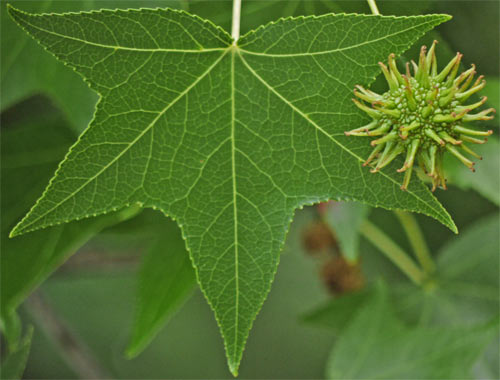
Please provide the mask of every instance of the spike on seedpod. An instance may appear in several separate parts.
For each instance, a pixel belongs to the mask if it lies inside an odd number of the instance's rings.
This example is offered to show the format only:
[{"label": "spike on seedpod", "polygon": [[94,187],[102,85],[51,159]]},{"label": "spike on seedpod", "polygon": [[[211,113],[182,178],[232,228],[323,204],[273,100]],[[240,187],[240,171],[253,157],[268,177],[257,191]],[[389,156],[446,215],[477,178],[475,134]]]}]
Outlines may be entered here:
[{"label": "spike on seedpod", "polygon": [[403,167],[397,170],[399,172],[403,172],[405,171],[412,166],[420,143],[420,140],[416,139],[415,138],[410,145],[410,147],[407,152],[407,156],[405,161]]},{"label": "spike on seedpod", "polygon": [[374,128],[378,126],[378,124],[374,119],[373,121],[366,125],[355,129],[353,130],[344,132],[346,136],[353,135],[358,135],[362,136],[366,135],[367,132]]},{"label": "spike on seedpod", "polygon": [[395,60],[395,55],[396,54],[392,53],[389,55],[388,64],[390,69],[392,74],[393,74],[400,86],[404,84],[404,82],[401,74],[397,68]]},{"label": "spike on seedpod", "polygon": [[404,85],[405,96],[407,100],[408,108],[409,106],[410,110],[415,111],[417,108],[417,103],[412,90],[409,78],[406,74],[402,76],[404,82],[405,86]]},{"label": "spike on seedpod", "polygon": [[400,117],[401,113],[399,110],[395,109],[391,109],[383,107],[376,107],[374,104],[374,109],[392,117],[397,119]]},{"label": "spike on seedpod", "polygon": [[410,131],[420,127],[421,125],[418,121],[414,121],[407,126],[401,126],[400,129],[402,131]]},{"label": "spike on seedpod", "polygon": [[375,97],[365,93],[354,90],[354,95],[359,98],[370,103],[372,103],[377,102],[381,100],[381,98]]},{"label": "spike on seedpod", "polygon": [[355,91],[357,88],[357,90],[366,95],[376,99],[377,100],[383,100],[383,97],[379,94],[378,94],[359,85],[356,85],[355,87]]},{"label": "spike on seedpod", "polygon": [[391,125],[390,123],[386,123],[374,130],[367,132],[367,135],[370,136],[379,136],[384,134],[390,129]]},{"label": "spike on seedpod", "polygon": [[377,145],[372,151],[370,155],[365,161],[362,166],[366,166],[376,158],[379,153],[384,147],[384,145]]},{"label": "spike on seedpod", "polygon": [[440,97],[438,103],[441,108],[443,108],[451,103],[451,102],[454,98],[458,90],[458,87],[454,86],[453,87],[448,90],[450,91],[446,91],[446,94]]},{"label": "spike on seedpod", "polygon": [[416,61],[411,60],[411,64],[413,68],[414,72],[414,74],[415,80],[417,77],[419,69],[418,66],[415,62]]},{"label": "spike on seedpod", "polygon": [[420,53],[419,61],[418,68],[419,66],[418,72],[418,76],[416,76],[417,81],[424,87],[427,88],[430,86],[429,75],[429,68],[431,68],[427,66],[427,59],[426,55],[427,49],[426,51],[426,46],[422,46]]},{"label": "spike on seedpod", "polygon": [[458,53],[458,58],[452,68],[449,74],[448,75],[446,83],[445,81],[445,86],[449,87],[450,86],[452,85],[458,71],[460,64],[461,59],[463,56],[462,54]]},{"label": "spike on seedpod", "polygon": [[389,71],[386,65],[381,62],[379,62],[379,65],[382,71],[391,91],[394,92],[398,89],[398,86],[397,81],[394,77]]},{"label": "spike on seedpod", "polygon": [[359,108],[365,112],[370,116],[375,119],[380,119],[382,116],[382,114],[376,110],[371,108],[360,102],[357,99],[353,98],[352,100],[358,108]]},{"label": "spike on seedpod", "polygon": [[430,70],[430,75],[434,77],[437,73],[437,60],[435,54],[435,50],[436,44],[439,42],[436,40],[434,40],[427,54],[426,61],[426,66],[431,69]]},{"label": "spike on seedpod", "polygon": [[482,156],[481,156],[468,147],[464,144],[461,144],[460,147],[467,153],[471,155],[477,159],[481,160],[483,159]]},{"label": "spike on seedpod", "polygon": [[444,140],[442,140],[434,130],[429,128],[427,128],[424,130],[424,134],[431,139],[437,143],[442,146],[446,145],[445,144]]},{"label": "spike on seedpod", "polygon": [[493,119],[494,115],[488,115],[488,114],[496,112],[494,108],[490,108],[480,112],[477,114],[468,114],[463,117],[463,121],[466,122],[480,120],[489,120]]},{"label": "spike on seedpod", "polygon": [[454,85],[458,86],[466,79],[471,81],[476,72],[475,71],[475,66],[476,65],[472,64],[470,69],[464,72],[457,77],[454,81]]},{"label": "spike on seedpod", "polygon": [[410,62],[406,62],[406,76],[407,78],[411,78],[412,76],[411,77],[410,66]]},{"label": "spike on seedpod", "polygon": [[426,107],[421,108],[421,112],[420,116],[425,119],[426,119],[431,115],[433,108],[433,106],[429,104],[430,105],[424,106]]},{"label": "spike on seedpod", "polygon": [[432,168],[430,158],[428,154],[428,151],[424,149],[425,150],[420,150],[418,154],[418,163],[421,168],[424,172],[426,174],[431,177],[432,177],[429,173],[431,172]]},{"label": "spike on seedpod", "polygon": [[439,93],[439,87],[435,86],[434,86],[433,90],[427,93],[426,98],[426,100],[430,102],[434,102],[436,99]]},{"label": "spike on seedpod", "polygon": [[371,145],[373,146],[385,143],[389,141],[394,140],[396,139],[398,135],[397,132],[392,132],[378,139],[374,140],[371,141]]},{"label": "spike on seedpod", "polygon": [[487,142],[487,138],[482,139],[478,139],[465,135],[460,135],[461,140],[471,143],[478,144],[483,144]]},{"label": "spike on seedpod", "polygon": [[463,102],[467,100],[470,96],[479,91],[485,87],[486,82],[484,80],[477,84],[474,84],[471,88],[465,91],[457,93],[456,98],[461,102]]},{"label": "spike on seedpod", "polygon": [[451,128],[455,131],[455,132],[472,136],[490,136],[493,132],[492,130],[482,131],[472,130],[459,125],[456,125]]},{"label": "spike on seedpod", "polygon": [[455,112],[463,112],[467,110],[467,112],[468,112],[481,106],[487,101],[487,97],[485,95],[480,101],[473,104],[468,105],[464,106],[459,106],[455,107]]},{"label": "spike on seedpod", "polygon": [[444,131],[442,131],[437,134],[445,141],[454,145],[458,145],[462,144],[462,141],[454,138]]},{"label": "spike on seedpod", "polygon": [[436,162],[437,148],[434,144],[428,149],[429,161],[429,173],[428,173],[430,177],[434,178],[437,176],[436,171]]},{"label": "spike on seedpod", "polygon": [[456,157],[466,166],[472,171],[475,171],[474,167],[473,169],[474,164],[475,163],[471,161],[464,156],[454,147],[450,145],[446,145],[446,149]]},{"label": "spike on seedpod", "polygon": [[457,63],[459,65],[461,58],[462,54],[458,53],[457,54],[448,64],[439,74],[435,76],[435,80],[437,83],[441,83],[447,76]]},{"label": "spike on seedpod", "polygon": [[388,165],[400,154],[404,151],[404,148],[400,145],[399,144],[394,147],[394,143],[388,143],[385,147],[384,151],[380,157],[375,168],[371,170],[372,174],[377,172],[381,169]]},{"label": "spike on seedpod", "polygon": [[[466,104],[467,99],[484,88],[485,83],[482,75],[473,81],[477,68],[473,65],[466,71],[458,73],[463,54],[458,53],[439,73],[435,53],[437,41],[434,41],[429,50],[422,46],[418,59],[418,64],[413,61],[407,62],[405,74],[401,74],[397,67],[395,54],[389,55],[387,65],[380,63],[380,67],[389,86],[389,91],[380,95],[360,86],[356,86],[354,104],[373,119],[369,124],[344,132],[348,136],[377,136],[371,142],[373,149],[363,165],[372,167],[371,171],[375,173],[386,167],[401,154],[406,152],[404,164],[397,172],[403,173],[401,189],[408,189],[416,159],[420,168],[431,178],[433,191],[438,187],[446,189],[446,180],[443,168],[443,155],[448,152],[472,170],[474,165],[464,154],[481,160],[480,156],[463,143],[483,144],[492,132],[471,129],[468,123],[480,120],[490,120],[496,110],[491,108],[471,114],[472,110],[480,109],[487,100],[486,96],[474,103]],[[411,70],[409,66],[413,66],[413,77]]]}]

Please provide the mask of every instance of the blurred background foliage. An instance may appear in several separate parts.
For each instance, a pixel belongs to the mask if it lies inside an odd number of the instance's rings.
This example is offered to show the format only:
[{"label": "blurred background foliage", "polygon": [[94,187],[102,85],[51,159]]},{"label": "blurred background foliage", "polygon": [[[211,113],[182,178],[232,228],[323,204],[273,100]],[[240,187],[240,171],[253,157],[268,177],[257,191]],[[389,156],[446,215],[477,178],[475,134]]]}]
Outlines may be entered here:
[{"label": "blurred background foliage", "polygon": [[[177,225],[155,211],[130,209],[9,239],[7,233],[38,197],[69,146],[90,121],[97,97],[76,74],[44,51],[8,18],[3,0],[0,7],[1,19],[2,252],[1,266],[2,378],[36,378],[229,378],[221,338],[212,313],[196,284]],[[436,265],[435,279],[424,287],[416,286],[366,238],[369,226],[373,226],[407,252],[413,251],[400,218],[388,211],[349,203],[332,203],[297,211],[272,289],[250,335],[240,371],[240,378],[423,378],[498,378],[499,243],[498,206],[500,201],[498,117],[482,125],[496,132],[480,150],[484,158],[473,173],[451,161],[446,163],[450,190],[435,192],[454,219],[461,234],[455,235],[431,218],[415,215]],[[401,64],[417,56],[420,46],[438,39],[438,62],[446,62],[458,51],[464,53],[463,68],[476,64],[479,74],[486,74],[488,103],[499,111],[499,14],[499,3],[495,1],[377,1],[383,15],[451,14],[454,18],[430,33],[400,58]],[[232,1],[114,1],[102,0],[38,1],[10,0],[17,8],[34,12],[78,11],[105,8],[169,7],[190,11],[230,30]],[[242,33],[281,17],[342,12],[371,13],[365,1],[305,0],[301,1],[243,0]],[[373,86],[384,86],[382,79]]]}]

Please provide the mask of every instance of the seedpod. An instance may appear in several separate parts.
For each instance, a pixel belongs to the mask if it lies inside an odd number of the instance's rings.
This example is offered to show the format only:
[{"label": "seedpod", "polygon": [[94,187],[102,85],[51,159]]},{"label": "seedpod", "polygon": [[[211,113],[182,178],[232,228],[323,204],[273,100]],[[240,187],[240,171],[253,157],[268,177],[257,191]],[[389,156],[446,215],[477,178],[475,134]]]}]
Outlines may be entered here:
[{"label": "seedpod", "polygon": [[381,95],[357,85],[354,94],[359,99],[353,99],[357,107],[372,117],[373,121],[365,126],[344,132],[348,136],[378,137],[370,142],[374,149],[364,164],[372,166],[371,172],[377,172],[406,151],[406,158],[403,166],[397,172],[405,172],[401,189],[406,190],[411,179],[413,166],[416,162],[432,180],[432,191],[438,186],[446,190],[446,181],[442,163],[444,153],[448,152],[474,172],[474,163],[461,153],[480,159],[482,158],[463,143],[482,144],[487,140],[476,137],[492,135],[492,130],[480,131],[470,128],[467,124],[472,121],[493,119],[493,107],[471,115],[471,111],[484,105],[486,97],[475,103],[465,104],[466,100],[486,86],[482,75],[473,84],[473,78],[476,73],[475,65],[457,76],[463,54],[459,53],[438,73],[435,51],[437,41],[434,41],[428,52],[425,46],[421,48],[418,64],[411,60],[413,76],[408,62],[406,66],[406,73],[402,74],[398,71],[394,54],[389,54],[388,65],[379,63],[390,90]]}]

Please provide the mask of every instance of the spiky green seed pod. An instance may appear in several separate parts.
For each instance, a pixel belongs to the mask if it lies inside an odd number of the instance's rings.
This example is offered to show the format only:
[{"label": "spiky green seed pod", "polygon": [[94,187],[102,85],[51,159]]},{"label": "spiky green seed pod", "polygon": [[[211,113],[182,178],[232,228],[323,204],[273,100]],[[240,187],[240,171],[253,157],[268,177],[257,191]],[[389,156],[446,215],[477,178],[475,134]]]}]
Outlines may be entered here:
[{"label": "spiky green seed pod", "polygon": [[354,94],[358,99],[353,99],[354,103],[374,120],[366,125],[344,133],[348,136],[369,136],[378,137],[370,143],[375,147],[363,165],[372,165],[372,172],[376,172],[389,164],[398,156],[406,152],[405,163],[397,172],[405,172],[401,189],[406,190],[411,178],[413,167],[416,162],[432,180],[432,192],[439,186],[446,190],[446,181],[442,167],[443,154],[448,151],[474,172],[474,164],[463,153],[482,159],[464,143],[482,144],[494,132],[470,129],[466,123],[478,120],[491,120],[495,111],[492,107],[472,115],[471,111],[483,105],[487,101],[486,96],[476,103],[465,105],[465,101],[473,94],[481,90],[486,85],[482,75],[472,84],[475,73],[475,65],[457,76],[462,54],[458,53],[445,67],[442,71],[438,73],[435,52],[436,40],[427,53],[425,45],[421,49],[418,65],[412,61],[413,76],[410,72],[410,64],[406,64],[406,73],[402,74],[398,71],[394,54],[389,55],[388,64],[379,63],[390,90],[381,95],[357,85]]}]

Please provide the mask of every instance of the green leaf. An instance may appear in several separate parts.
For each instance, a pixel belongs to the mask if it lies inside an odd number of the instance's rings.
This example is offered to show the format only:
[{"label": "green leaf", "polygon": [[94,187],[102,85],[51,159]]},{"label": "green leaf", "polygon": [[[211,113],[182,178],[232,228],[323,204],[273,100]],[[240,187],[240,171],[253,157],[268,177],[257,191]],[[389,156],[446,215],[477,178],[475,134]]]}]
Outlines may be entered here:
[{"label": "green leaf", "polygon": [[394,287],[396,304],[399,312],[406,320],[413,321],[417,318],[424,319],[432,323],[443,325],[449,325],[453,323],[464,324],[472,324],[485,321],[499,315],[500,299],[500,285],[498,281],[500,274],[500,269],[498,265],[498,255],[500,244],[498,232],[500,228],[499,221],[499,213],[495,214],[480,221],[454,239],[441,250],[438,256],[435,285],[434,289],[427,291],[414,287],[410,287],[401,285]]},{"label": "green leaf", "polygon": [[191,294],[195,283],[195,274],[179,229],[175,223],[164,218],[164,222],[159,226],[162,230],[160,236],[144,258],[139,276],[137,308],[131,340],[127,349],[127,356],[133,357],[139,354],[162,328],[167,321],[180,307]]},{"label": "green leaf", "polygon": [[359,230],[362,224],[366,218],[370,210],[368,206],[360,203],[344,202],[335,203],[331,202],[327,210],[326,217],[327,222],[333,229],[341,247],[341,252],[345,259],[350,262],[356,262],[359,255],[359,241],[360,237]]},{"label": "green leaf", "polygon": [[368,144],[344,137],[343,131],[366,121],[350,100],[353,85],[370,83],[379,72],[377,63],[392,52],[399,54],[424,33],[450,17],[443,15],[395,18],[357,15],[331,15],[281,20],[244,35],[235,46],[227,33],[209,22],[183,12],[165,9],[149,10],[109,11],[56,15],[31,15],[9,7],[12,17],[54,55],[76,70],[101,97],[91,125],[72,148],[42,197],[11,234],[15,235],[69,220],[101,214],[133,204],[156,208],[175,219],[181,227],[203,291],[214,310],[224,338],[230,369],[236,375],[250,327],[270,288],[287,230],[296,208],[328,199],[355,200],[376,206],[417,211],[434,217],[456,232],[456,228],[450,217],[425,186],[415,182],[407,192],[400,191],[401,176],[392,170],[374,176],[360,164],[370,149]]},{"label": "green leaf", "polygon": [[0,379],[21,379],[26,366],[30,350],[33,333],[33,326],[30,325],[28,328],[26,333],[16,350],[10,352],[4,359],[1,364],[0,369]]},{"label": "green leaf", "polygon": [[7,318],[9,313],[13,310],[45,279],[72,254],[92,236],[107,226],[117,223],[131,216],[136,210],[128,209],[95,218],[53,227],[25,236],[8,239],[9,232],[22,215],[26,213],[37,198],[56,169],[59,162],[75,137],[58,110],[54,108],[46,98],[35,97],[1,114],[2,131],[1,148],[1,227],[2,253],[0,257],[1,307],[2,319]]},{"label": "green leaf", "polygon": [[337,340],[327,365],[327,377],[333,379],[445,379],[470,378],[471,369],[480,354],[497,334],[498,320],[476,326],[455,328],[405,327],[392,312],[385,288],[379,286],[375,295],[359,312]]}]

